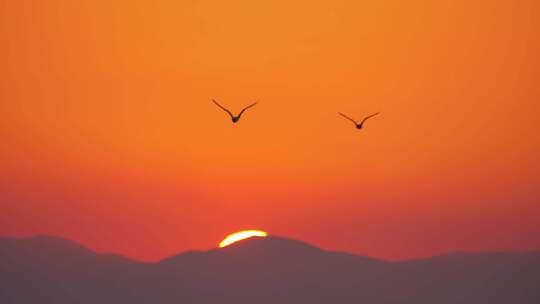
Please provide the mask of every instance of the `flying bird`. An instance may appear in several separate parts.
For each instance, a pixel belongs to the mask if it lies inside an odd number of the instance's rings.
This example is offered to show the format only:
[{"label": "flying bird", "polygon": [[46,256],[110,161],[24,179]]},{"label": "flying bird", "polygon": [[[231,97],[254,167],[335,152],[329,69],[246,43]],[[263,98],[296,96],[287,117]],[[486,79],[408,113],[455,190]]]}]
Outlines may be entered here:
[{"label": "flying bird", "polygon": [[238,115],[234,115],[227,109],[218,103],[216,100],[212,99],[213,103],[224,111],[230,116],[233,123],[237,123],[240,119],[243,113],[248,109],[256,105],[258,103],[256,102],[254,103],[248,106],[247,106],[240,111]]},{"label": "flying bird", "polygon": [[366,117],[359,123],[355,120],[340,112],[338,112],[338,114],[351,121],[354,123],[357,129],[362,129],[365,122],[370,118],[375,116],[379,114],[380,112],[375,113]]}]

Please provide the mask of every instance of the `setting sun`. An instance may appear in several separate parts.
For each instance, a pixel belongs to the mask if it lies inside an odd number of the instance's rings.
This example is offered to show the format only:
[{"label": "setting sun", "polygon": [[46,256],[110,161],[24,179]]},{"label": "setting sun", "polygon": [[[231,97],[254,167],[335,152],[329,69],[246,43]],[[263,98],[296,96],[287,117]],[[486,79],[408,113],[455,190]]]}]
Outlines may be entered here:
[{"label": "setting sun", "polygon": [[219,247],[223,248],[234,243],[248,238],[255,237],[265,237],[268,235],[266,232],[259,230],[244,230],[232,234],[228,236],[223,240],[220,242]]}]

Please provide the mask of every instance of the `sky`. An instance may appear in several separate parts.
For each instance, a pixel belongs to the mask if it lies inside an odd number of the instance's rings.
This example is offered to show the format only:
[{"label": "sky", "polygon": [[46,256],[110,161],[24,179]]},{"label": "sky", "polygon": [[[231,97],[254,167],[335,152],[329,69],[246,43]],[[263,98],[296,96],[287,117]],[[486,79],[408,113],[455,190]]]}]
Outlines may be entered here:
[{"label": "sky", "polygon": [[[303,240],[326,249],[396,260],[436,255],[456,251],[519,250],[540,249],[540,125],[540,20],[536,17],[540,4],[537,0],[378,0],[294,1],[52,0],[0,1],[0,236],[19,237],[43,234],[70,238],[100,252],[116,252],[139,260],[154,261],[186,250],[214,248],[227,234],[246,228],[262,229],[274,235]],[[235,111],[254,101],[259,101],[236,125],[210,101],[214,98]],[[338,110],[356,118],[381,111],[360,131],[337,114]]]}]

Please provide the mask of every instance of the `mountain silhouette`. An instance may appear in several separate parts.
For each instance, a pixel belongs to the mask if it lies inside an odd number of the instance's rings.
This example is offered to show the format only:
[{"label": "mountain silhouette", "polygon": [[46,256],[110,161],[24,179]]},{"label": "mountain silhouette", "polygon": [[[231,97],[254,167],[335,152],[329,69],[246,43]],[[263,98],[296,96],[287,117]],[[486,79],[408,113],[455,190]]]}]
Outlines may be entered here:
[{"label": "mountain silhouette", "polygon": [[0,238],[0,304],[65,303],[135,303],[374,303],[472,303],[476,304],[521,303],[537,303],[540,298],[540,253],[458,253],[424,259],[391,262],[343,253],[326,251],[303,242],[278,237],[252,238],[241,241],[222,249],[186,252],[154,263],[141,263],[118,255],[98,254],[72,241],[51,237],[42,236],[22,239]]}]

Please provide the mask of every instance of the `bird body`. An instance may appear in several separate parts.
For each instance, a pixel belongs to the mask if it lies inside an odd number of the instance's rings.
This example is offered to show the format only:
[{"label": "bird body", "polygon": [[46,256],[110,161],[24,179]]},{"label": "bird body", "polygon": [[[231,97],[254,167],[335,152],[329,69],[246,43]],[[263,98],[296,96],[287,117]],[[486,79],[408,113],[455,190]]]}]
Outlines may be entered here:
[{"label": "bird body", "polygon": [[233,115],[231,111],[224,107],[216,101],[213,99],[212,98],[213,103],[224,111],[230,116],[231,120],[233,123],[237,123],[240,119],[241,118],[243,113],[248,109],[256,105],[258,103],[256,102],[246,107],[241,110],[238,115]]}]

